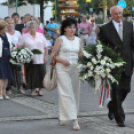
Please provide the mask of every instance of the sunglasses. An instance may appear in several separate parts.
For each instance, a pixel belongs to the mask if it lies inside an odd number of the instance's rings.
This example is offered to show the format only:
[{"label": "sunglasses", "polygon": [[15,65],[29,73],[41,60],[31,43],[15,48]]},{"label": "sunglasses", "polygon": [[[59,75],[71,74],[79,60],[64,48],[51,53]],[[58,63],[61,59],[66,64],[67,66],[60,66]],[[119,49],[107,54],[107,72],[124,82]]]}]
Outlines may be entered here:
[{"label": "sunglasses", "polygon": [[91,22],[94,22],[94,20],[91,20]]}]

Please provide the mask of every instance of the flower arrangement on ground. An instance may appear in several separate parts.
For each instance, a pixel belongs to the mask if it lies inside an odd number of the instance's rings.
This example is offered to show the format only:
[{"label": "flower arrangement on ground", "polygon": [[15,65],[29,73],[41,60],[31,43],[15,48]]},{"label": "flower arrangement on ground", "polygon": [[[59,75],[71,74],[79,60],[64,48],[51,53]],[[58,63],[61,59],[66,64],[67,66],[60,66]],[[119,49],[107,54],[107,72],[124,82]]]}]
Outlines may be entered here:
[{"label": "flower arrangement on ground", "polygon": [[111,99],[110,93],[111,91],[111,83],[117,83],[118,85],[118,81],[117,81],[121,76],[121,75],[124,70],[124,68],[123,68],[125,63],[123,60],[120,56],[120,54],[118,54],[112,49],[107,46],[106,46],[99,41],[98,40],[98,44],[94,45],[88,45],[86,50],[83,49],[83,57],[82,55],[79,59],[79,63],[77,66],[81,68],[80,75],[80,80],[86,80],[91,86],[95,88],[95,94],[100,87],[102,84],[100,101],[99,105],[102,106],[103,106],[105,100],[105,96],[107,96],[107,99]]}]

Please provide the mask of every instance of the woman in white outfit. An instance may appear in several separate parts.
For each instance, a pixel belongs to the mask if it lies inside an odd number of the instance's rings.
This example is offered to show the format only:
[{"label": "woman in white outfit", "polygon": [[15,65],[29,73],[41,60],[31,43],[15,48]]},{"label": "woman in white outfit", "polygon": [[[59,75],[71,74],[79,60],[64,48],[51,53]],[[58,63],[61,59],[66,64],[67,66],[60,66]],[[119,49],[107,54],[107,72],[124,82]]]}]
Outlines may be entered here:
[{"label": "woman in white outfit", "polygon": [[89,39],[90,44],[96,44],[97,42],[96,43],[97,39],[97,28],[98,28],[96,24],[95,26],[95,18],[92,17],[90,20],[90,22],[92,25],[93,29],[90,34]]},{"label": "woman in white outfit", "polygon": [[82,50],[80,49],[81,43],[80,39],[77,37],[75,35],[76,30],[77,26],[77,21],[73,18],[69,17],[61,23],[61,36],[56,40],[51,56],[54,57],[59,51],[59,55],[55,58],[57,63],[56,66],[57,84],[58,88],[59,102],[59,110],[60,108],[59,115],[59,124],[63,126],[65,125],[65,120],[72,120],[73,122],[73,129],[75,130],[79,130],[80,128],[78,123],[77,116],[79,108],[79,96],[80,92],[79,79],[79,71],[76,65],[78,61],[78,56],[81,56],[82,54]]}]

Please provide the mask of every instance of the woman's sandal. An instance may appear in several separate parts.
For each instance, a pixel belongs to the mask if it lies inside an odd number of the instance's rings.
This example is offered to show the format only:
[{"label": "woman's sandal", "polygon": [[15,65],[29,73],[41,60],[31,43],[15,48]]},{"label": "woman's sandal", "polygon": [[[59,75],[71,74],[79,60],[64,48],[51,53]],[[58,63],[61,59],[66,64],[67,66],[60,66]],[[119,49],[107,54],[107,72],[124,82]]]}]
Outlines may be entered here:
[{"label": "woman's sandal", "polygon": [[61,126],[65,126],[67,124],[64,122],[65,121],[59,120],[59,125]]},{"label": "woman's sandal", "polygon": [[41,92],[39,88],[38,92],[38,96],[43,96],[42,90]]},{"label": "woman's sandal", "polygon": [[73,130],[79,131],[80,129],[80,127],[78,123],[78,120],[73,120]]}]

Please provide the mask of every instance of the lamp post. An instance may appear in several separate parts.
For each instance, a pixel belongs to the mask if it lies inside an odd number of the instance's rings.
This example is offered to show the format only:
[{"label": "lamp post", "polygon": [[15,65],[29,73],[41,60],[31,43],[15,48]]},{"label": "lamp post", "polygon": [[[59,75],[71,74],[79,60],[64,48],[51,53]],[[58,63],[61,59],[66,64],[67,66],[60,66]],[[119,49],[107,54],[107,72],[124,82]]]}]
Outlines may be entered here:
[{"label": "lamp post", "polygon": [[57,0],[55,0],[55,24],[57,21]]},{"label": "lamp post", "polygon": [[18,0],[16,0],[16,14],[17,12],[17,6]]}]

